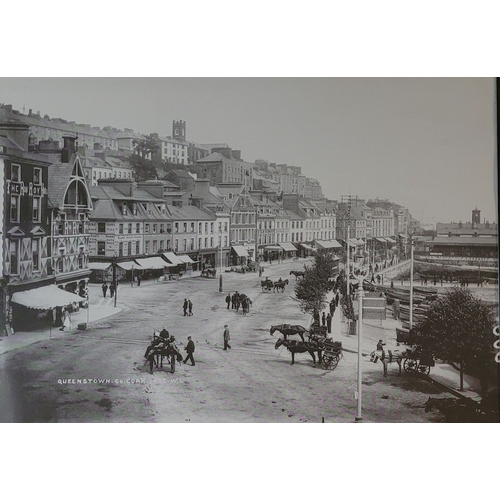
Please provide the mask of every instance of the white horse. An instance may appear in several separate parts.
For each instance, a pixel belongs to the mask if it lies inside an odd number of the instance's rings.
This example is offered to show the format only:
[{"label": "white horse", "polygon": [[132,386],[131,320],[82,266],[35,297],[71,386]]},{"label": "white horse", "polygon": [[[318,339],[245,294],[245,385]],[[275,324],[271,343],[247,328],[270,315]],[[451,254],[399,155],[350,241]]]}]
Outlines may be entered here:
[{"label": "white horse", "polygon": [[387,354],[385,350],[379,350],[377,351],[373,351],[370,355],[370,361],[376,363],[379,359],[382,363],[384,372],[384,377],[388,376],[387,375],[387,365],[394,362],[398,364],[399,368],[399,374],[401,374],[401,365],[403,360],[405,356],[399,350],[392,351],[388,349]]}]

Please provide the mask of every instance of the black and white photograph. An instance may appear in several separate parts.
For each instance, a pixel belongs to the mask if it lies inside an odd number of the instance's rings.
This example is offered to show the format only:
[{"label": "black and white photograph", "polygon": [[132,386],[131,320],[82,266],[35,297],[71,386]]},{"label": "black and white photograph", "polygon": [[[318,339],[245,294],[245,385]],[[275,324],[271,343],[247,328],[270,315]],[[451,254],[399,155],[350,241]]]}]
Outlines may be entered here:
[{"label": "black and white photograph", "polygon": [[2,207],[1,416],[2,422],[323,423],[361,422],[378,423],[498,423],[498,233],[495,185],[495,101],[498,83],[494,78],[62,78],[4,78],[0,80],[0,119]]}]

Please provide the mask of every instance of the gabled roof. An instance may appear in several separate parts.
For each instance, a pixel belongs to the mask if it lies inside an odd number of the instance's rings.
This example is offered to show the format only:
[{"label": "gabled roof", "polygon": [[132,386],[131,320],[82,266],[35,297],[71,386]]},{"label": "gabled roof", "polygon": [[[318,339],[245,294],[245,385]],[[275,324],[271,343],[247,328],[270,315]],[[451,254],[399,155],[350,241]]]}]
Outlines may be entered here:
[{"label": "gabled roof", "polygon": [[48,198],[49,206],[55,207],[59,207],[63,202],[64,195],[69,184],[72,171],[73,171],[73,162],[69,163],[59,163],[50,165],[48,169]]}]

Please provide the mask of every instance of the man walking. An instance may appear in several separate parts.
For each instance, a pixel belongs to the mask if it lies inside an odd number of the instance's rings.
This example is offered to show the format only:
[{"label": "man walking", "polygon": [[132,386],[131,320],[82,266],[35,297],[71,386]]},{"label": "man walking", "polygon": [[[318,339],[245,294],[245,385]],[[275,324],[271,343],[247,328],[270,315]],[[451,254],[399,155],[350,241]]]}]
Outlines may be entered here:
[{"label": "man walking", "polygon": [[107,283],[106,282],[102,285],[103,297],[106,298],[108,287]]},{"label": "man walking", "polygon": [[325,312],[323,311],[321,320],[322,322],[322,326],[325,326],[326,324],[326,319]]},{"label": "man walking", "polygon": [[192,340],[191,336],[188,336],[188,342],[185,348],[185,350],[187,353],[186,357],[183,361],[184,364],[186,364],[187,360],[191,361],[192,366],[195,366],[195,363],[193,355],[195,348],[194,342]]},{"label": "man walking", "polygon": [[330,315],[333,317],[335,310],[336,307],[335,298],[332,298],[332,299],[329,305]]},{"label": "man walking", "polygon": [[230,293],[228,293],[225,299],[225,300],[227,304],[227,309],[229,309],[231,302],[231,297]]},{"label": "man walking", "polygon": [[111,283],[109,287],[110,295],[111,298],[115,297],[114,296],[115,291],[115,287],[114,283]]},{"label": "man walking", "polygon": [[193,305],[190,299],[188,301],[188,316],[192,316],[193,314],[192,310],[193,306]]},{"label": "man walking", "polygon": [[224,331],[223,335],[224,345],[224,350],[231,349],[231,347],[229,344],[230,337],[228,325],[226,325],[228,324],[224,325]]},{"label": "man walking", "polygon": [[329,313],[326,317],[327,329],[327,333],[331,334],[332,318],[331,313],[330,315]]},{"label": "man walking", "polygon": [[183,304],[183,308],[184,316],[187,316],[188,302],[188,301],[189,300],[185,299]]},{"label": "man walking", "polygon": [[335,296],[335,302],[337,308],[339,304],[339,292],[337,292]]}]

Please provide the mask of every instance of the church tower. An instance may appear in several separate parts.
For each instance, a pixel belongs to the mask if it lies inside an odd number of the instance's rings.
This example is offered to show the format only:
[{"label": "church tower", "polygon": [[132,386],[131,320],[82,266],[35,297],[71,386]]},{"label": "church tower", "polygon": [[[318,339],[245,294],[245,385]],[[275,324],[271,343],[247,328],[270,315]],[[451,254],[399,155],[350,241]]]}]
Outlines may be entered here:
[{"label": "church tower", "polygon": [[476,207],[473,211],[472,209],[472,226],[477,228],[480,223],[480,210],[477,209],[477,205]]},{"label": "church tower", "polygon": [[177,121],[173,120],[172,138],[183,142],[186,142],[186,122],[181,120]]}]

